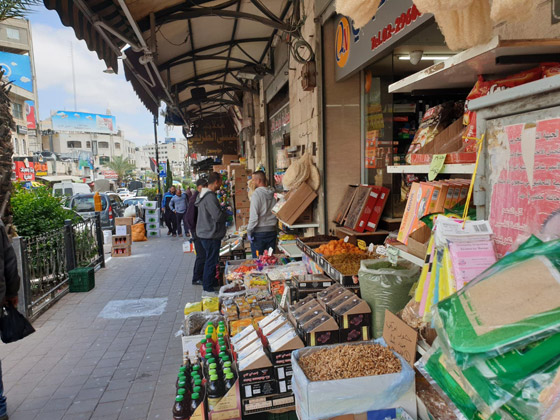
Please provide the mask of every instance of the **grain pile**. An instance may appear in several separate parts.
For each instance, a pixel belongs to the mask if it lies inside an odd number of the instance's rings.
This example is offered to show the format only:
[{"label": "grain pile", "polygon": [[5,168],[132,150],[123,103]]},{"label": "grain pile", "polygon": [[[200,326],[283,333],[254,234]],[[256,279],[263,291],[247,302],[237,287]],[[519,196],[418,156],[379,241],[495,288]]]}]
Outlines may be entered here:
[{"label": "grain pile", "polygon": [[329,263],[343,275],[357,275],[359,271],[361,265],[361,261],[364,260],[377,259],[377,256],[369,254],[339,254],[337,255],[333,255],[325,258]]},{"label": "grain pile", "polygon": [[372,376],[396,373],[401,371],[401,364],[399,360],[389,349],[378,344],[367,344],[365,345],[343,345],[322,349],[303,356],[299,359],[299,364],[310,381],[323,381],[354,378],[357,377]]}]

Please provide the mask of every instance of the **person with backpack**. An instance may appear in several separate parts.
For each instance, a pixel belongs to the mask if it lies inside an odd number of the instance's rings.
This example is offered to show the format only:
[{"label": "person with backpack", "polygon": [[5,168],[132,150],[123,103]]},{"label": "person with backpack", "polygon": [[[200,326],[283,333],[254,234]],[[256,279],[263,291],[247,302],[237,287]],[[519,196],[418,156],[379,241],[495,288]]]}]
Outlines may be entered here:
[{"label": "person with backpack", "polygon": [[172,235],[174,238],[176,235],[176,226],[175,228],[176,217],[175,215],[169,206],[171,199],[175,196],[176,190],[175,186],[171,186],[168,192],[166,192],[162,199],[162,204],[161,204],[163,215],[163,219],[168,229],[167,235]]},{"label": "person with backpack", "polygon": [[213,171],[208,178],[208,188],[202,188],[194,204],[198,209],[198,217],[196,227],[196,236],[199,237],[206,254],[206,259],[203,274],[203,297],[210,296],[218,296],[214,291],[214,287],[216,282],[216,267],[218,263],[221,241],[224,237],[226,233],[227,212],[221,207],[216,194],[221,185],[221,175]]},{"label": "person with backpack", "polygon": [[206,179],[200,178],[196,183],[196,189],[189,200],[189,203],[187,211],[187,226],[191,234],[192,241],[193,241],[196,253],[196,257],[194,265],[192,280],[192,285],[202,285],[204,270],[204,266],[206,258],[206,254],[200,238],[197,237],[196,230],[198,215],[198,208],[194,205],[202,189],[209,187]]}]

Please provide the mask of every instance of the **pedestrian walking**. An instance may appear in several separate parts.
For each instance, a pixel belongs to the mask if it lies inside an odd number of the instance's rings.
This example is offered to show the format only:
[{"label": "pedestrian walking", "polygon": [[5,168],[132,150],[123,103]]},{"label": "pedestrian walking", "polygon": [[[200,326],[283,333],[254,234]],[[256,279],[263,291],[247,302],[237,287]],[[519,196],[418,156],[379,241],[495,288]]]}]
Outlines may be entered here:
[{"label": "pedestrian walking", "polygon": [[177,188],[175,196],[170,200],[169,207],[176,217],[176,221],[175,225],[176,229],[176,233],[180,236],[182,236],[182,225],[184,226],[185,236],[189,235],[187,225],[186,216],[188,205],[188,199],[186,193],[183,193],[180,188]]},{"label": "pedestrian walking", "polygon": [[273,190],[267,186],[266,174],[262,171],[257,171],[252,174],[252,180],[256,188],[251,197],[250,208],[250,215],[247,230],[247,234],[251,244],[251,249],[253,258],[257,258],[257,253],[262,256],[265,250],[271,249],[275,250],[277,241],[277,217],[271,212],[276,203]]},{"label": "pedestrian walking", "polygon": [[[17,262],[16,255],[6,233],[4,224],[0,220],[0,251],[1,255],[0,276],[0,301],[5,305],[11,305],[17,308],[18,302],[18,292],[20,285],[20,278],[17,269]],[[2,378],[2,368],[0,363],[0,420],[8,420],[6,398],[4,395],[4,388]]]},{"label": "pedestrian walking", "polygon": [[196,234],[200,239],[206,254],[206,259],[203,272],[203,296],[217,296],[213,289],[216,285],[216,267],[218,263],[221,241],[224,237],[226,233],[226,225],[227,215],[224,209],[220,205],[216,193],[219,189],[221,185],[221,175],[213,171],[208,178],[208,188],[202,188],[194,204],[198,209],[198,216],[196,228]]},{"label": "pedestrian walking", "polygon": [[171,235],[176,236],[175,231],[175,216],[169,206],[171,199],[175,196],[176,190],[173,185],[165,194],[162,199],[162,205],[163,219],[168,229],[167,235]]},{"label": "pedestrian walking", "polygon": [[194,244],[196,255],[193,272],[192,281],[192,285],[202,285],[203,280],[204,266],[206,258],[206,253],[201,241],[196,234],[196,230],[198,215],[198,208],[194,205],[202,189],[208,187],[207,179],[199,179],[196,183],[196,189],[190,198],[187,213],[187,225],[190,232],[192,240]]}]

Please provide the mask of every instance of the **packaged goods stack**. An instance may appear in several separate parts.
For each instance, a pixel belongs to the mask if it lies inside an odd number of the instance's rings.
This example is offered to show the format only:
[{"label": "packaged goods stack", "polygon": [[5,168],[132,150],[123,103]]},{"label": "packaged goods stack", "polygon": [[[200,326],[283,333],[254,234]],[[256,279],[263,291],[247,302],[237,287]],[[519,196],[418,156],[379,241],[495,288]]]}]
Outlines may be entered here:
[{"label": "packaged goods stack", "polygon": [[131,233],[131,229],[134,219],[133,217],[119,217],[115,219],[115,232],[116,234],[112,236],[112,244],[111,255],[114,257],[125,257],[131,255],[132,237]]},{"label": "packaged goods stack", "polygon": [[145,210],[146,226],[147,237],[160,237],[160,213],[157,207],[157,201],[147,201],[142,205]]},{"label": "packaged goods stack", "polygon": [[247,175],[247,172],[244,167],[235,167],[237,168],[232,170],[232,182],[233,192],[235,199],[235,222],[238,230],[243,226],[247,226],[249,219],[249,215],[250,203],[248,193],[248,183],[249,179]]}]

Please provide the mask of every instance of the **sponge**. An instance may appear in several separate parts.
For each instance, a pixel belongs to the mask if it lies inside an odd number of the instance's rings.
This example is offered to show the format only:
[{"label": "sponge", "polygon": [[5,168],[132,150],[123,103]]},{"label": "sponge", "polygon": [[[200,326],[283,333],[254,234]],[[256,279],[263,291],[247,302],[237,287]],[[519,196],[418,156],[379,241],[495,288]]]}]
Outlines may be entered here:
[{"label": "sponge", "polygon": [[336,12],[346,16],[353,20],[353,26],[356,28],[360,28],[366,25],[375,15],[382,0],[336,0]]}]

